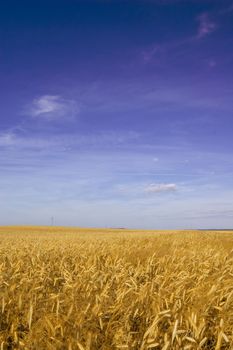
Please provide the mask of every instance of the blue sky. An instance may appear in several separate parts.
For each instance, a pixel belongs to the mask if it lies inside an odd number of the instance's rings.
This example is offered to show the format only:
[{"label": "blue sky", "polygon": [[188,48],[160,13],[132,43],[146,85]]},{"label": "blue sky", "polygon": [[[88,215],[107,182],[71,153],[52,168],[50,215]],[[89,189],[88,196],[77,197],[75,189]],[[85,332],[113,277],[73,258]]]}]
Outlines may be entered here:
[{"label": "blue sky", "polygon": [[233,1],[197,0],[165,0],[103,1],[53,0],[28,2],[23,0],[0,3],[0,107],[0,224],[50,224],[53,215],[56,225],[147,228],[158,229],[209,228],[233,228],[233,82],[232,75],[233,53]]}]

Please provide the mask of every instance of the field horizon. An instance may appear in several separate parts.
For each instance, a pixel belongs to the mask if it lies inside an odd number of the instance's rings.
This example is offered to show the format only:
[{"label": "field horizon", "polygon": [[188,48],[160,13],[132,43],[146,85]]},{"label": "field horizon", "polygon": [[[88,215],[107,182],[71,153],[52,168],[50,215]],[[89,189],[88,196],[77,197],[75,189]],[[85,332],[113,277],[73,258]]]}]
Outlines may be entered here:
[{"label": "field horizon", "polygon": [[94,227],[90,226],[77,226],[73,225],[69,226],[65,225],[32,225],[28,224],[28,225],[23,224],[21,225],[16,224],[14,225],[0,225],[0,230],[3,229],[12,229],[12,230],[16,229],[16,228],[21,230],[26,229],[26,230],[31,229],[46,230],[53,230],[51,229],[58,230],[64,230],[99,231],[108,231],[121,232],[121,231],[125,232],[129,231],[130,232],[134,231],[137,232],[152,232],[156,233],[161,232],[191,232],[195,231],[200,232],[200,231],[209,232],[233,232],[233,228],[196,228],[164,229],[160,229],[154,228],[148,229],[128,227],[104,227],[98,226]]}]

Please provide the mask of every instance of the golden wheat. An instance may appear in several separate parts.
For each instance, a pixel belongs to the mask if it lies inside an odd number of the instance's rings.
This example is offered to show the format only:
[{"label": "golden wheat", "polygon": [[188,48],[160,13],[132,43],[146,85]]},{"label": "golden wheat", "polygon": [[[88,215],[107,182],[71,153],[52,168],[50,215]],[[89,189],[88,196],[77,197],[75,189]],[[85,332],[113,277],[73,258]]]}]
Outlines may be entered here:
[{"label": "golden wheat", "polygon": [[45,350],[49,349],[72,350],[99,350],[124,349],[128,350],[209,349],[233,349],[233,232],[168,232],[72,229],[40,227],[1,227],[0,232],[0,349]]}]

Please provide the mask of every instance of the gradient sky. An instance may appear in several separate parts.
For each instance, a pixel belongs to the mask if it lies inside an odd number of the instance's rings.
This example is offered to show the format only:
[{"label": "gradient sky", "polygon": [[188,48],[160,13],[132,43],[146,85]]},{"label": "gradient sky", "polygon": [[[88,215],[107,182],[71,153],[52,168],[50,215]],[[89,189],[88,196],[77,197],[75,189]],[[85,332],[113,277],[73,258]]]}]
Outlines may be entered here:
[{"label": "gradient sky", "polygon": [[59,0],[9,1],[0,3],[0,224],[50,224],[52,215],[57,225],[146,228],[160,229],[207,228],[233,228],[233,1],[223,0],[147,0],[141,1]]}]

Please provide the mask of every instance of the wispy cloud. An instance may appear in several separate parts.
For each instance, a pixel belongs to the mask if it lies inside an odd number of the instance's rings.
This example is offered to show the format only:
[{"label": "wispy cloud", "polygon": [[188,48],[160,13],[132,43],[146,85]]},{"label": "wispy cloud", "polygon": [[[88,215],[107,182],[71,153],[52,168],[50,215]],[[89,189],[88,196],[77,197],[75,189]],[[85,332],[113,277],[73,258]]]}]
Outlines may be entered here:
[{"label": "wispy cloud", "polygon": [[4,132],[6,133],[1,133],[0,136],[0,146],[10,146],[15,144],[15,137],[13,133],[9,132]]},{"label": "wispy cloud", "polygon": [[145,188],[145,192],[148,193],[152,193],[169,192],[173,192],[177,190],[177,188],[176,184],[170,183],[168,184],[151,184]]},{"label": "wispy cloud", "polygon": [[49,137],[35,136],[30,136],[32,137],[26,136],[27,137],[11,132],[5,132],[0,134],[0,148],[8,149],[21,150],[21,151],[26,149],[33,150],[44,150],[46,149],[51,150],[52,148],[57,150],[64,149],[68,143],[68,136],[67,138],[63,137],[53,137],[47,138]]},{"label": "wispy cloud", "polygon": [[77,101],[65,99],[58,95],[43,95],[34,99],[28,109],[27,114],[35,118],[42,118],[48,120],[55,120],[63,118],[72,119],[79,113],[79,108],[76,102]]},{"label": "wispy cloud", "polygon": [[75,134],[69,133],[55,134],[48,136],[48,134],[44,134],[36,133],[30,135],[30,129],[25,129],[23,133],[10,130],[0,133],[0,148],[13,149],[17,149],[44,150],[48,149],[49,150],[54,149],[59,150],[64,150],[79,148],[81,147],[95,149],[101,149],[107,145],[108,143],[108,147],[121,147],[128,146],[128,143],[134,142],[140,139],[140,135],[137,133],[132,131],[120,133],[118,132],[104,132],[81,134]]},{"label": "wispy cloud", "polygon": [[217,24],[212,20],[210,18],[208,13],[202,13],[197,19],[199,23],[197,35],[197,38],[200,39],[210,34],[216,30],[217,26]]},{"label": "wispy cloud", "polygon": [[231,5],[225,8],[223,8],[223,9],[219,11],[219,14],[223,15],[227,14],[231,14],[229,13],[233,12],[233,2]]},{"label": "wispy cloud", "polygon": [[192,46],[201,39],[209,35],[215,31],[218,27],[216,21],[212,19],[211,13],[205,12],[199,15],[196,19],[198,23],[197,29],[195,29],[195,32],[182,38],[169,41],[165,42],[154,43],[143,49],[140,52],[141,61],[145,64],[156,63],[160,65],[163,63],[164,59],[170,56],[175,53],[176,54],[183,51],[186,52],[188,47]]},{"label": "wispy cloud", "polygon": [[160,45],[154,45],[142,51],[142,58],[144,63],[148,63],[155,60],[156,54],[158,58],[163,50],[163,47]]},{"label": "wispy cloud", "polygon": [[203,210],[198,214],[202,217],[233,217],[233,210],[231,209],[210,209],[208,210]]}]

